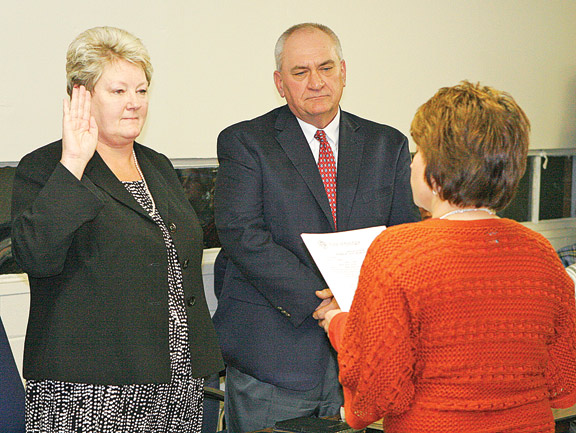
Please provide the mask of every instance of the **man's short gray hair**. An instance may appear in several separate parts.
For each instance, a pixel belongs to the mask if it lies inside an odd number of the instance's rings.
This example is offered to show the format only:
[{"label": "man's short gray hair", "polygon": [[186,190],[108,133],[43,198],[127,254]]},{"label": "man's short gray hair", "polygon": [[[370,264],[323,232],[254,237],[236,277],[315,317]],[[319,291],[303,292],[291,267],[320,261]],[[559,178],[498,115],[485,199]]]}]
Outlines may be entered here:
[{"label": "man's short gray hair", "polygon": [[293,26],[286,30],[279,38],[275,47],[275,59],[277,71],[280,71],[282,67],[284,45],[287,39],[295,32],[301,30],[320,30],[329,36],[332,40],[339,60],[343,60],[342,48],[338,36],[328,27],[324,25],[316,23],[301,23]]}]

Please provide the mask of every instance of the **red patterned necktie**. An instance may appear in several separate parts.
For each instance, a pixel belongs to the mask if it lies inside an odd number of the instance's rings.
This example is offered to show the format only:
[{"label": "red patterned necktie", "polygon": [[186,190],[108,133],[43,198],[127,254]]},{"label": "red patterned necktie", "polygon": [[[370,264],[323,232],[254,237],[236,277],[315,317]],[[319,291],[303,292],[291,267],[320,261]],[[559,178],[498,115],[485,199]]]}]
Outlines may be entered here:
[{"label": "red patterned necktie", "polygon": [[314,138],[320,142],[320,150],[319,154],[318,167],[328,198],[335,226],[336,228],[336,165],[334,155],[323,130],[317,130]]}]

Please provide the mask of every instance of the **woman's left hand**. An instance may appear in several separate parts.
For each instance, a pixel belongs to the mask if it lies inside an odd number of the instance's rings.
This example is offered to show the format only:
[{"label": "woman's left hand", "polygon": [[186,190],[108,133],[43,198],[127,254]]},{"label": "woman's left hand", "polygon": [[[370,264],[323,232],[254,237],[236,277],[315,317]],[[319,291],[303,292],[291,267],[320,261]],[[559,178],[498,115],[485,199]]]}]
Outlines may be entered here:
[{"label": "woman's left hand", "polygon": [[340,308],[330,289],[326,287],[326,289],[314,292],[319,299],[322,299],[322,301],[316,309],[313,314],[313,318],[317,320],[324,319],[325,314],[329,311]]},{"label": "woman's left hand", "polygon": [[334,309],[325,313],[324,318],[318,321],[319,326],[323,328],[326,333],[328,333],[330,323],[333,317],[342,312],[342,310],[340,309]]},{"label": "woman's left hand", "polygon": [[330,289],[326,287],[326,289],[320,291],[316,291],[316,296],[322,300],[322,301],[313,314],[313,318],[317,320],[320,327],[323,327],[327,334],[329,326],[331,320],[334,316],[342,311],[339,306]]}]

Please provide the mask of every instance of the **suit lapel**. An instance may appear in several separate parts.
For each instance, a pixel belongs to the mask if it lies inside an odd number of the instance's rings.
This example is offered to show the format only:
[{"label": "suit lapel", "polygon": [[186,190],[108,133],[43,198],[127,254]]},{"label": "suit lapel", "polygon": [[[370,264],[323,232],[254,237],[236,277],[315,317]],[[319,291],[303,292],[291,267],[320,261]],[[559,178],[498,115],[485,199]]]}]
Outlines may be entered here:
[{"label": "suit lapel", "polygon": [[339,230],[347,230],[350,216],[356,193],[360,174],[364,143],[359,138],[359,132],[360,126],[346,113],[342,111],[341,114],[337,169],[337,222]]},{"label": "suit lapel", "polygon": [[278,133],[276,138],[286,154],[307,185],[334,230],[334,225],[328,200],[316,162],[303,133],[294,115],[290,111],[286,105],[281,111],[276,121],[275,127]]},{"label": "suit lapel", "polygon": [[148,218],[151,218],[148,214],[138,203],[117,178],[105,163],[96,151],[94,155],[86,167],[85,174],[93,183],[109,194],[112,198]]}]

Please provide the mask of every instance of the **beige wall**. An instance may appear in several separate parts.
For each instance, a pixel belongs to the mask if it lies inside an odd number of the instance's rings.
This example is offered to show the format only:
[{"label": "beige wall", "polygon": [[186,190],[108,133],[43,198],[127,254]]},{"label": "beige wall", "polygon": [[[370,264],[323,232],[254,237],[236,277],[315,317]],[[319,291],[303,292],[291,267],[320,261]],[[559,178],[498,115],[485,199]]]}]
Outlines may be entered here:
[{"label": "beige wall", "polygon": [[532,148],[576,147],[576,1],[568,0],[355,0],[293,0],[289,1],[267,0],[171,0],[27,1],[2,1],[0,15],[0,161],[15,161],[31,150],[60,137],[61,101],[65,94],[64,64],[67,45],[81,30],[98,25],[110,25],[124,28],[138,35],[150,50],[155,71],[151,93],[151,110],[147,126],[140,141],[173,157],[214,157],[217,133],[229,124],[256,116],[282,103],[273,86],[273,46],[280,33],[295,22],[320,21],[331,27],[340,35],[348,68],[348,84],[342,104],[344,109],[380,122],[395,126],[407,134],[414,110],[441,86],[452,85],[465,78],[486,83],[510,92],[526,110],[533,123]]}]

